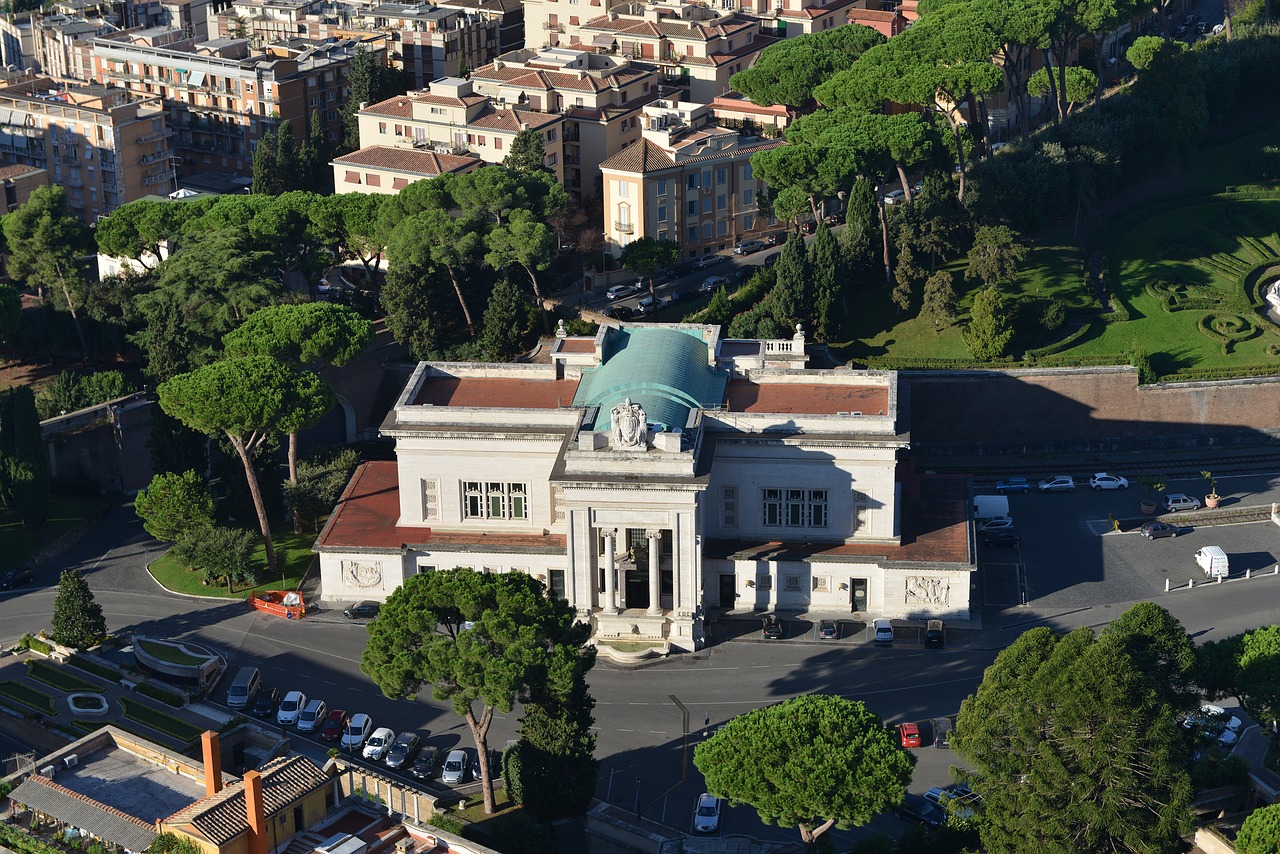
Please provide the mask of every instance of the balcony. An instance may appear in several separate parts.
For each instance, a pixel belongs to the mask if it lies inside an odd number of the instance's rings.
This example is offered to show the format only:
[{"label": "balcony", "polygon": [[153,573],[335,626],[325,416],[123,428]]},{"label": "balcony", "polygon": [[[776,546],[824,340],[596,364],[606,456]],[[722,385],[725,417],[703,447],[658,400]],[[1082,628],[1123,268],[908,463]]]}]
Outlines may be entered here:
[{"label": "balcony", "polygon": [[172,151],[166,148],[165,150],[141,157],[138,162],[140,166],[145,166],[165,160],[172,156]]},{"label": "balcony", "polygon": [[632,223],[628,222],[622,222],[614,221],[614,227],[615,231],[621,234],[625,234],[629,235],[634,233],[634,227]]},{"label": "balcony", "polygon": [[78,171],[66,173],[62,182],[65,186],[78,188],[84,186],[84,183]]},{"label": "balcony", "polygon": [[167,130],[157,131],[140,136],[136,140],[136,144],[141,145],[169,138],[174,135],[174,131],[165,129]]},{"label": "balcony", "polygon": [[543,29],[548,31],[560,33],[564,33],[565,31],[564,25],[557,23],[543,22]]},{"label": "balcony", "polygon": [[142,181],[143,184],[148,186],[163,183],[167,183],[170,179],[170,175],[166,172],[162,172],[151,176],[144,177]]}]

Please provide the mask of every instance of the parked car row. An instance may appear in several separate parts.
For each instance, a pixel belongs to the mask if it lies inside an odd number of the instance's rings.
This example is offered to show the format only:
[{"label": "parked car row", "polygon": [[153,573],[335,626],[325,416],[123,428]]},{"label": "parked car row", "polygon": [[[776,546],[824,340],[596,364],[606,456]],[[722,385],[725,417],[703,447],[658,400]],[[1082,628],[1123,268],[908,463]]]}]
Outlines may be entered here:
[{"label": "parked car row", "polygon": [[[1077,484],[1071,475],[1055,475],[1043,479],[1034,484],[1038,492],[1074,492]],[[1099,471],[1089,478],[1089,486],[1096,491],[1101,490],[1128,489],[1129,482],[1126,478]],[[1033,484],[1028,478],[1020,476],[1012,476],[997,482],[994,488],[997,493],[1004,494],[1019,492],[1025,494],[1030,492]]]},{"label": "parked car row", "polygon": [[[262,685],[256,667],[240,668],[228,692],[228,705],[234,708],[249,708],[254,717],[272,719],[281,727],[294,727],[297,732],[314,734],[322,742],[338,745],[341,751],[351,753],[359,751],[362,758],[381,763],[391,769],[407,772],[420,779],[429,779],[435,776],[440,756],[438,748],[424,744],[422,736],[413,731],[396,732],[388,727],[375,727],[370,716],[361,712],[350,716],[345,709],[329,708],[323,700],[310,698],[301,690],[283,691]],[[455,784],[481,778],[480,757],[464,749],[455,749],[446,757],[442,781]],[[497,751],[491,751],[490,770],[501,768]],[[357,606],[347,610],[348,619],[369,614],[356,610]]]},{"label": "parked car row", "polygon": [[[762,618],[761,638],[767,640],[780,640],[787,637],[786,622],[776,615],[770,614]],[[878,643],[891,643],[894,639],[894,628],[891,620],[884,618],[875,618],[871,622],[872,639]],[[927,620],[924,641],[926,646],[939,648],[945,645],[945,636],[942,620]],[[821,619],[817,626],[817,634],[820,639],[839,639],[840,634],[839,622],[831,619]]]}]

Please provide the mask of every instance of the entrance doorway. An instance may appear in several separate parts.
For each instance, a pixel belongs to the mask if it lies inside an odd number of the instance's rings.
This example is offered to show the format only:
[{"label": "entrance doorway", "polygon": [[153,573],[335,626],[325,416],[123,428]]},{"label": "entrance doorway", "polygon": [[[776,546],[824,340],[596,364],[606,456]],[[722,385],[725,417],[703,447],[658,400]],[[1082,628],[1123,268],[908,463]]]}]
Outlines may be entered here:
[{"label": "entrance doorway", "polygon": [[868,583],[867,579],[850,578],[851,611],[855,613],[867,611],[867,587]]},{"label": "entrance doorway", "polygon": [[721,574],[719,577],[719,607],[728,610],[733,609],[735,605],[736,591],[736,575],[730,574]]},{"label": "entrance doorway", "polygon": [[646,609],[650,606],[647,569],[632,569],[625,572],[625,604],[627,609]]}]

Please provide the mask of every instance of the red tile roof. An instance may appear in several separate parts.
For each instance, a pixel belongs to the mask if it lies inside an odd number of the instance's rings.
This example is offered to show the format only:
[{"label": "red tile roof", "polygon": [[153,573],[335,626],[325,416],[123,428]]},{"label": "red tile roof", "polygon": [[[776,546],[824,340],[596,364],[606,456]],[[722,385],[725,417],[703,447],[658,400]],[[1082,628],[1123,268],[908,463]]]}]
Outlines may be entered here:
[{"label": "red tile roof", "polygon": [[358,467],[314,547],[318,551],[357,551],[369,549],[403,550],[408,546],[477,546],[490,551],[539,549],[560,552],[565,548],[565,536],[534,534],[504,534],[434,531],[429,527],[395,526],[400,514],[398,464],[393,461],[370,461]]},{"label": "red tile roof", "polygon": [[441,154],[413,149],[374,145],[336,158],[331,162],[336,165],[350,165],[392,170],[434,177],[445,173],[462,172],[481,165],[482,161],[476,157]]},{"label": "red tile roof", "polygon": [[675,166],[675,161],[661,147],[645,138],[631,145],[601,163],[600,168],[632,173],[642,173]]},{"label": "red tile roof", "polygon": [[836,414],[842,412],[858,412],[870,416],[888,413],[888,389],[882,386],[858,386],[786,383],[755,383],[743,380],[733,380],[728,385],[727,399],[729,411],[746,412],[817,414]]},{"label": "red tile roof", "polygon": [[424,378],[412,405],[425,405],[488,408],[555,409],[572,403],[578,384],[577,380],[533,380],[510,378],[454,377],[428,377]]},{"label": "red tile roof", "polygon": [[468,127],[485,128],[508,131],[515,133],[523,129],[526,124],[534,130],[561,121],[561,116],[523,109],[494,109],[480,114],[468,122]]},{"label": "red tile roof", "polygon": [[566,338],[558,341],[555,351],[565,353],[593,353],[595,350],[595,343],[594,339],[586,338]]}]

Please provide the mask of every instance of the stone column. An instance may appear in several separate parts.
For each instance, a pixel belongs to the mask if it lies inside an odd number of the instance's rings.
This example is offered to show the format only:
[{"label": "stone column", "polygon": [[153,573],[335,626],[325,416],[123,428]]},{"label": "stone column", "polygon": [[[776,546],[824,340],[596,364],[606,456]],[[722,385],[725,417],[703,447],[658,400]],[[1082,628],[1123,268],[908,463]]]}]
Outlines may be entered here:
[{"label": "stone column", "polygon": [[661,530],[649,529],[645,532],[648,543],[648,574],[650,603],[647,613],[656,616],[662,613],[660,598],[661,594],[660,575],[661,545]]},{"label": "stone column", "polygon": [[604,529],[602,533],[604,537],[605,554],[604,558],[605,564],[604,569],[605,573],[603,609],[609,613],[617,613],[618,609],[616,585],[617,577],[616,552],[616,541],[618,534],[617,529]]}]

